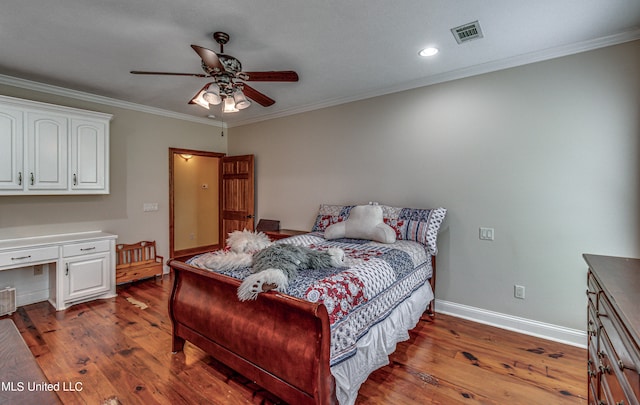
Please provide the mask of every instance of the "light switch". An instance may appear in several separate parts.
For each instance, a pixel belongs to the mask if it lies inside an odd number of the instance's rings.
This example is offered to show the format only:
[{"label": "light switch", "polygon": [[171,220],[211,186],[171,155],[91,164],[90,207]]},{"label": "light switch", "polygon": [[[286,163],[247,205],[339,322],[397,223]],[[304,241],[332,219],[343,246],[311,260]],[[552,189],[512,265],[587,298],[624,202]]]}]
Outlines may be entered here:
[{"label": "light switch", "polygon": [[143,211],[146,212],[154,211],[158,211],[158,203],[144,203],[143,206]]},{"label": "light switch", "polygon": [[479,232],[479,239],[493,241],[494,239],[494,228],[492,228],[480,227]]}]

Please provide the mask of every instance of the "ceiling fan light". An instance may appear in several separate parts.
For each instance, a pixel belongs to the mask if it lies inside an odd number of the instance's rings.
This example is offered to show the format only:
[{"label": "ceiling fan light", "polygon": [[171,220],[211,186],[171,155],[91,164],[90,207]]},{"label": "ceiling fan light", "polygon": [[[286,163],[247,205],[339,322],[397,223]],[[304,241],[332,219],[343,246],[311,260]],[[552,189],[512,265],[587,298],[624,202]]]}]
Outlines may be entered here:
[{"label": "ceiling fan light", "polygon": [[234,95],[235,107],[240,110],[247,108],[251,105],[251,103],[246,97],[241,90],[237,90]]},{"label": "ceiling fan light", "polygon": [[202,98],[210,104],[216,105],[220,104],[222,100],[219,94],[219,90],[217,86],[211,86],[211,87],[207,89],[207,91],[203,94]]},{"label": "ceiling fan light", "polygon": [[203,97],[203,92],[201,92],[191,101],[194,103],[204,108],[209,109],[209,104]]},{"label": "ceiling fan light", "polygon": [[224,113],[228,113],[237,112],[239,111],[236,107],[234,99],[231,97],[225,97],[224,101],[223,112]]}]

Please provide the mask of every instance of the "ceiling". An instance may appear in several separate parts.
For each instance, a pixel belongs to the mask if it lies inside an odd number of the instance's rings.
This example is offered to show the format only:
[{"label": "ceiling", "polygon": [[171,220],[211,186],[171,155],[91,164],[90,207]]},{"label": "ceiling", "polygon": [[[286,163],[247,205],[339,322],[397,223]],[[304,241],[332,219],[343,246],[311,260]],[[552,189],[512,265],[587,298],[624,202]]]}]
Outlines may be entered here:
[{"label": "ceiling", "polygon": [[[296,70],[301,80],[295,83],[250,82],[252,87],[276,100],[275,105],[266,108],[256,104],[240,112],[223,115],[224,124],[233,126],[320,108],[561,56],[640,38],[640,0],[547,0],[525,1],[501,0],[331,0],[317,1],[283,0],[260,1],[250,0],[218,1],[206,0],[10,0],[3,3],[0,15],[0,83],[33,86],[53,93],[70,88],[71,94],[98,95],[100,100],[121,100],[132,106],[204,122],[209,113],[221,118],[219,106],[210,111],[187,103],[210,79],[193,77],[132,75],[131,70],[201,73],[200,60],[190,44],[220,51],[211,34],[215,31],[226,31],[231,37],[223,51],[239,58],[245,71]],[[459,45],[449,29],[479,20],[484,37]],[[441,52],[430,58],[418,57],[418,51],[427,46],[436,46]]]}]

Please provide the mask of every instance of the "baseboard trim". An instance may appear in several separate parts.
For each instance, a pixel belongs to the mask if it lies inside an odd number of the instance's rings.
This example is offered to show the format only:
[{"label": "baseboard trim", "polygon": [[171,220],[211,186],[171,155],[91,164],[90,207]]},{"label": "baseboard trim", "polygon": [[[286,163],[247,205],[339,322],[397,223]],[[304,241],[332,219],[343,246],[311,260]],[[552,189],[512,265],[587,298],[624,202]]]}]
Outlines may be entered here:
[{"label": "baseboard trim", "polygon": [[504,329],[542,338],[549,340],[583,348],[587,348],[587,335],[585,331],[577,330],[537,321],[500,313],[456,303],[436,299],[435,305],[437,313],[441,313]]}]

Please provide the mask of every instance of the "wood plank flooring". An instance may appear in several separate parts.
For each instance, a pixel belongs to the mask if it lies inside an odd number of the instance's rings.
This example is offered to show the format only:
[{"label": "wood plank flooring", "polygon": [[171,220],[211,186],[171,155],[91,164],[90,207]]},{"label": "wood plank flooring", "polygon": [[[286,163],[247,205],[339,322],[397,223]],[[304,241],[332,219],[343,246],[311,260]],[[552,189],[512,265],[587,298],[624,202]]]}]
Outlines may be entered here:
[{"label": "wood plank flooring", "polygon": [[[193,345],[187,343],[184,353],[171,354],[171,324],[166,311],[172,281],[166,275],[163,279],[149,280],[118,287],[118,297],[74,306],[58,313],[46,302],[21,307],[11,316],[49,381],[72,389],[56,392],[64,404],[279,404],[279,399],[224,366]],[[388,365],[374,372],[361,388],[356,404],[586,404],[586,350],[507,331],[440,314],[434,322],[425,315],[411,334],[410,340],[399,344]]]}]

